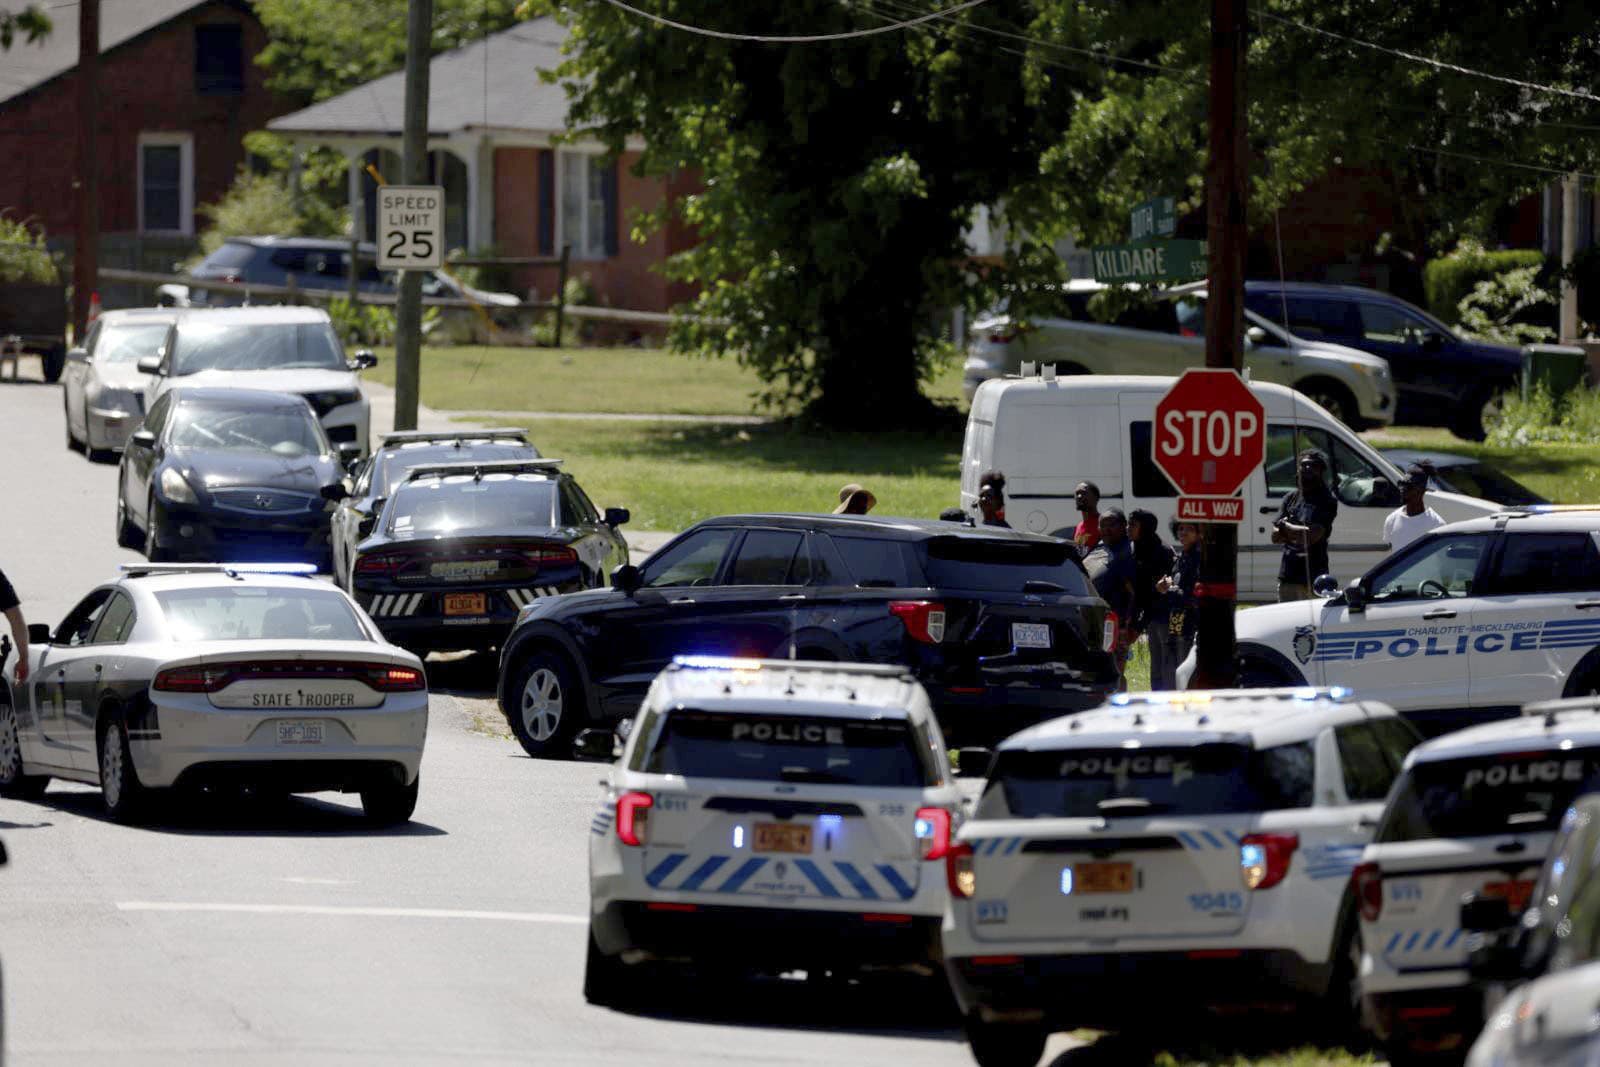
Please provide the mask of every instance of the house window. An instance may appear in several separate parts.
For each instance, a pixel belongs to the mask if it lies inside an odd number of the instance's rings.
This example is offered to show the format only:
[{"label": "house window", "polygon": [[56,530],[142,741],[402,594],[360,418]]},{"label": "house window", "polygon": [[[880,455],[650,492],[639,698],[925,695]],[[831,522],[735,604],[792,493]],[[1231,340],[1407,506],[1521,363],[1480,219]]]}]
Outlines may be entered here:
[{"label": "house window", "polygon": [[139,226],[140,232],[192,234],[193,229],[193,139],[188,133],[140,134],[138,149]]},{"label": "house window", "polygon": [[242,93],[244,88],[242,29],[238,24],[228,25],[202,25],[195,28],[195,68],[196,90],[201,95],[234,95]]},{"label": "house window", "polygon": [[598,259],[617,254],[615,166],[599,156],[574,152],[561,153],[560,193],[561,207],[561,232],[558,244],[570,246],[575,259]]}]

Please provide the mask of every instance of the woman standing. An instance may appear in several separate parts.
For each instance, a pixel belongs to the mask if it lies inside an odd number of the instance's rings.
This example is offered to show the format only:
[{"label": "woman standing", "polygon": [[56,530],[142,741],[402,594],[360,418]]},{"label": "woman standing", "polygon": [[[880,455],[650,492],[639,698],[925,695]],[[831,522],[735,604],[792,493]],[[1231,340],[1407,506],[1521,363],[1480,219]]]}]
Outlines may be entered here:
[{"label": "woman standing", "polygon": [[[1174,520],[1172,530],[1179,547],[1169,575],[1160,579],[1156,585],[1156,592],[1164,598],[1167,606],[1166,626],[1151,631],[1152,688],[1176,688],[1176,668],[1188,655],[1195,639],[1197,602],[1195,592],[1199,569],[1201,534],[1199,526],[1192,523],[1180,523]],[[1166,673],[1160,685],[1156,680],[1157,644],[1161,646],[1160,656]]]},{"label": "woman standing", "polygon": [[1129,516],[1129,532],[1135,562],[1134,607],[1131,623],[1134,639],[1140,633],[1147,634],[1151,660],[1151,689],[1172,689],[1175,683],[1176,662],[1168,663],[1164,655],[1160,631],[1167,627],[1168,609],[1166,598],[1157,594],[1157,583],[1171,572],[1173,565],[1173,552],[1160,539],[1158,522],[1155,515],[1147,510],[1134,509]]}]

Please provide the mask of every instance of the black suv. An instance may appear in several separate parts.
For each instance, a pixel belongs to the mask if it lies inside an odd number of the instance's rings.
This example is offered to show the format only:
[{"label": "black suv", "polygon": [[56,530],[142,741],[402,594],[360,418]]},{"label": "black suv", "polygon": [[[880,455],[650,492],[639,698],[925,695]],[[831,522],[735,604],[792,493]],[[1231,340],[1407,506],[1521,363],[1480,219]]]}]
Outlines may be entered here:
[{"label": "black suv", "polygon": [[1522,359],[1519,348],[1463,339],[1441,321],[1405,301],[1385,293],[1355,286],[1302,283],[1250,282],[1246,286],[1245,307],[1304,338],[1331,342],[1379,355],[1389,360],[1397,395],[1396,424],[1446,425],[1460,437],[1478,441],[1485,436],[1485,421],[1497,415],[1500,395],[1518,386]]},{"label": "black suv", "polygon": [[653,678],[677,656],[699,654],[903,664],[926,686],[947,736],[990,742],[1047,718],[1101,704],[1119,680],[1111,654],[1117,622],[1093,591],[1071,544],[1054,538],[941,521],[822,515],[743,515],[708,519],[675,538],[639,567],[623,566],[612,575],[613,588],[540,599],[522,615],[502,650],[499,702],[517,739],[534,756],[566,755],[570,737],[582,726],[631,717]]}]

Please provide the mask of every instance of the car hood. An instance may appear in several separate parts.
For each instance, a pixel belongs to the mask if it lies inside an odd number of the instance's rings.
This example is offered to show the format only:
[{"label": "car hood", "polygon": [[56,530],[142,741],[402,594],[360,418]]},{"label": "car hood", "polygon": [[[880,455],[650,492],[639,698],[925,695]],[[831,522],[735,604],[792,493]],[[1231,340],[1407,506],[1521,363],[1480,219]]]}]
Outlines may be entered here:
[{"label": "car hood", "polygon": [[346,370],[292,368],[276,370],[205,370],[172,379],[174,385],[206,386],[230,386],[299,394],[329,391],[359,391],[359,379],[356,373]]},{"label": "car hood", "polygon": [[1295,346],[1300,352],[1338,359],[1349,362],[1387,371],[1389,366],[1388,362],[1385,358],[1353,348],[1333,343],[1317,340],[1309,340],[1295,335]]},{"label": "car hood", "polygon": [[[1236,641],[1252,640],[1261,643],[1287,642],[1297,628],[1320,624],[1325,598],[1314,598],[1309,600],[1282,603],[1242,609],[1235,614]],[[1355,577],[1338,576],[1344,584]]]},{"label": "car hood", "polygon": [[97,364],[93,365],[93,379],[101,389],[110,389],[133,393],[143,393],[150,380],[149,376],[138,371],[136,365],[131,363]]},{"label": "car hood", "polygon": [[268,454],[189,448],[174,448],[167,453],[168,464],[177,468],[192,485],[210,490],[242,486],[276,488],[316,494],[322,487],[338,480],[339,465],[333,457],[316,456],[282,457]]}]

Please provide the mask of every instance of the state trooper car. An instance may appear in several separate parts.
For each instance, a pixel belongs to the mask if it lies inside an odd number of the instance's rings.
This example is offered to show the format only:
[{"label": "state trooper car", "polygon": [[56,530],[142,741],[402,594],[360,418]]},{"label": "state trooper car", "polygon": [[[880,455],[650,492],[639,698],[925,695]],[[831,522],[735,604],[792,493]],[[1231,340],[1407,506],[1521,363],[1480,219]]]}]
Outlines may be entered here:
[{"label": "state trooper car", "polygon": [[0,682],[0,793],[38,797],[52,777],[100,785],[106,812],[121,822],[137,817],[152,791],[169,787],[245,784],[281,793],[333,790],[359,792],[367,818],[380,824],[409,820],[416,802],[428,707],[426,680],[418,657],[388,643],[346,593],[311,578],[312,566],[238,564],[139,564],[86,595],[53,631],[42,624],[30,627],[29,678],[18,686]]},{"label": "state trooper car", "polygon": [[999,746],[983,793],[947,859],[950,903],[941,932],[945,963],[976,1060],[985,1067],[1034,1064],[1052,1030],[1149,1026],[1154,1004],[1166,1020],[1215,1008],[1318,1000],[1317,1017],[1339,1030],[1355,1027],[1355,919],[1348,878],[1374,828],[1387,790],[1418,735],[1389,708],[1339,690],[1304,690],[1123,694],[1105,708],[1061,718],[1019,733]]},{"label": "state trooper car", "polygon": [[1377,831],[1351,880],[1360,908],[1362,956],[1359,982],[1368,1023],[1387,1045],[1392,1062],[1407,1062],[1444,1054],[1460,1056],[1483,1022],[1483,995],[1469,974],[1469,932],[1461,926],[1464,897],[1505,897],[1510,913],[1524,910],[1559,823],[1575,797],[1595,789],[1600,768],[1600,718],[1593,701],[1533,705],[1518,719],[1486,724],[1430,741],[1414,750],[1390,796]]},{"label": "state trooper car", "polygon": [[[1389,558],[1341,592],[1323,599],[1247,609],[1235,616],[1241,686],[1342,685],[1359,687],[1363,696],[1389,703],[1429,735],[1515,714],[1526,701],[1600,693],[1600,511],[1566,510],[1542,513],[1511,512],[1441,526]],[[1192,654],[1179,671],[1179,685],[1186,685],[1195,665]],[[1338,583],[1318,580],[1323,591],[1331,593]]]},{"label": "state trooper car", "polygon": [[[961,797],[927,695],[905,667],[685,656],[657,676],[630,728],[590,827],[591,908],[584,994],[590,1002],[622,1007],[638,995],[645,965],[693,963],[697,968],[848,973],[862,968],[902,968],[936,974],[939,923],[946,899],[942,865]],[[612,731],[587,730],[577,737],[580,756],[610,758]]]}]

